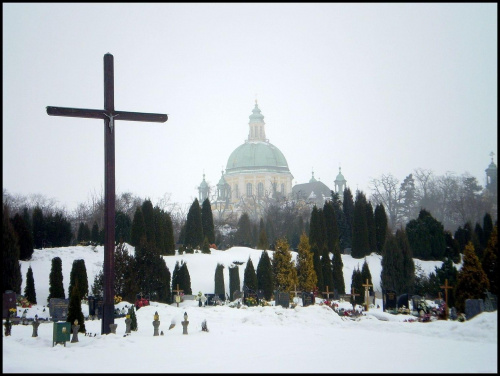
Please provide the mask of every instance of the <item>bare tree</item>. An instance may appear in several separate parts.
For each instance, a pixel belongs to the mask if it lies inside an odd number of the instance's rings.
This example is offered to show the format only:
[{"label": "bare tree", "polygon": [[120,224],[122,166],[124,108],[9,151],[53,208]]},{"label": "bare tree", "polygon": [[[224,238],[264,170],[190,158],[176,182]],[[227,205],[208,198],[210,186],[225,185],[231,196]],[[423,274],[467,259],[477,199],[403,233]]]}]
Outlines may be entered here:
[{"label": "bare tree", "polygon": [[370,183],[372,191],[371,199],[375,205],[383,204],[388,215],[389,223],[389,227],[394,230],[399,223],[400,216],[399,213],[399,206],[401,199],[401,195],[399,181],[391,174],[383,175],[378,179],[371,179]]}]

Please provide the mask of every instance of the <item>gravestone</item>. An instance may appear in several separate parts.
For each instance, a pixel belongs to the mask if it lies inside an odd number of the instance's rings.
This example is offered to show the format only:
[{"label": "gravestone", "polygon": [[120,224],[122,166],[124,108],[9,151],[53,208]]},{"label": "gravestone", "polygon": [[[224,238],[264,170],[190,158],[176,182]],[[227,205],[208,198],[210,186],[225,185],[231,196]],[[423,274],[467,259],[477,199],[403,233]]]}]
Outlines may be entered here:
[{"label": "gravestone", "polygon": [[402,308],[403,306],[408,309],[409,307],[409,296],[408,293],[400,295],[397,299],[397,308]]},{"label": "gravestone", "polygon": [[259,300],[261,299],[265,299],[263,298],[265,297],[264,290],[260,289],[258,290],[257,291],[257,296]]},{"label": "gravestone", "polygon": [[334,289],[333,299],[336,300],[340,300],[340,295],[338,290],[336,289]]},{"label": "gravestone", "polygon": [[449,318],[452,320],[456,320],[458,317],[457,311],[455,307],[452,307],[449,312]]},{"label": "gravestone", "polygon": [[215,299],[214,301],[215,294],[205,294],[205,295],[207,298],[207,305],[212,306],[210,305],[215,305]]},{"label": "gravestone", "polygon": [[65,321],[68,313],[69,299],[51,298],[49,304],[49,312],[51,317],[54,322],[61,321]]},{"label": "gravestone", "polygon": [[310,305],[314,305],[314,294],[311,292],[302,292],[302,303],[303,307],[306,307]]},{"label": "gravestone", "polygon": [[285,292],[275,291],[275,306],[281,305],[283,308],[289,308],[290,304],[290,294],[287,292]]},{"label": "gravestone", "polygon": [[473,318],[475,316],[483,312],[484,310],[484,303],[482,299],[466,299],[465,304],[465,311],[466,319],[469,320]]},{"label": "gravestone", "polygon": [[412,310],[417,311],[419,310],[419,305],[421,301],[423,298],[421,296],[417,295],[413,295],[411,298],[412,304]]},{"label": "gravestone", "polygon": [[487,312],[492,312],[497,310],[497,296],[487,291],[485,294],[486,296],[484,300],[484,310]]},{"label": "gravestone", "polygon": [[96,305],[95,297],[93,296],[88,296],[89,314],[89,316],[95,316],[95,303]]},{"label": "gravestone", "polygon": [[397,303],[396,292],[393,290],[386,290],[384,291],[383,300],[383,311],[390,310],[395,310],[397,307]]},{"label": "gravestone", "polygon": [[2,318],[7,318],[9,314],[9,309],[16,309],[16,294],[14,291],[10,290],[6,290],[3,294]]},{"label": "gravestone", "polygon": [[243,297],[243,293],[244,292],[237,290],[233,292],[233,301],[239,299]]}]

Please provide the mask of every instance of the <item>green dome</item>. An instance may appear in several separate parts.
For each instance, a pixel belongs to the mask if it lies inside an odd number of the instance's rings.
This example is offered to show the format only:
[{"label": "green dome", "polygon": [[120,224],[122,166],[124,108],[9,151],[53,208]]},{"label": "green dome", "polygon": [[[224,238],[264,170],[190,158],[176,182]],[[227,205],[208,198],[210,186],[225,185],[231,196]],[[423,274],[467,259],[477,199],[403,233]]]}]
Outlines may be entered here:
[{"label": "green dome", "polygon": [[267,142],[245,142],[233,151],[229,157],[226,169],[226,174],[249,171],[283,172],[289,172],[287,161],[281,151],[275,146]]},{"label": "green dome", "polygon": [[205,174],[203,174],[203,180],[200,185],[199,188],[199,189],[208,188],[208,185],[205,180]]}]

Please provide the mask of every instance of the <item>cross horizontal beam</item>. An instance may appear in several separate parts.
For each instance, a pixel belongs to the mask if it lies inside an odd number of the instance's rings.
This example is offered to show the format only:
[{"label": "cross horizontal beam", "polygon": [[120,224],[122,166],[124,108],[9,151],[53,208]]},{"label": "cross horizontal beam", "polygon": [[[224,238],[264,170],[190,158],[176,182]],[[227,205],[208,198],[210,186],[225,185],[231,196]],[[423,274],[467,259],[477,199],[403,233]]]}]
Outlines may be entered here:
[{"label": "cross horizontal beam", "polygon": [[[107,119],[108,117],[105,110],[86,109],[46,106],[47,115],[56,116],[75,117],[84,118]],[[134,121],[155,122],[165,122],[169,119],[167,114],[148,113],[143,113],[120,111],[113,111],[113,115],[116,120]]]}]

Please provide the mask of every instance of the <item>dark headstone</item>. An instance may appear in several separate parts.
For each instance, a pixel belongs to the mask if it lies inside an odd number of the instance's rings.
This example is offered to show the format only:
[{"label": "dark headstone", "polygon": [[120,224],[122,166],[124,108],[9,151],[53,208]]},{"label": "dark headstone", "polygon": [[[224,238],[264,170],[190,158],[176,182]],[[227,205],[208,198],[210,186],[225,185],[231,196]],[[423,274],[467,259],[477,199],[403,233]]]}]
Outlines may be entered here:
[{"label": "dark headstone", "polygon": [[243,295],[242,291],[237,290],[233,292],[233,300],[235,300],[239,299],[243,297]]},{"label": "dark headstone", "polygon": [[281,305],[283,308],[289,308],[290,302],[290,294],[287,292],[283,292],[275,291],[275,306]]},{"label": "dark headstone", "polygon": [[306,307],[314,304],[314,294],[311,292],[302,292],[302,301],[303,307]]},{"label": "dark headstone", "polygon": [[497,310],[497,297],[496,295],[489,292],[486,292],[485,294],[486,296],[484,300],[484,308],[486,312],[491,312]]},{"label": "dark headstone", "polygon": [[215,294],[205,294],[205,295],[207,298],[206,304],[210,306],[216,304],[216,302],[214,298],[215,298]]},{"label": "dark headstone", "polygon": [[2,314],[2,318],[7,318],[9,313],[9,309],[13,308],[16,309],[16,294],[14,291],[8,290],[3,293],[3,304],[2,309],[3,313]]},{"label": "dark headstone", "polygon": [[333,299],[336,300],[340,300],[340,295],[338,290],[336,289],[334,289]]},{"label": "dark headstone", "polygon": [[466,319],[469,320],[473,318],[475,316],[483,312],[484,310],[484,303],[482,299],[466,299],[465,304],[465,311]]},{"label": "dark headstone", "polygon": [[51,298],[49,304],[49,312],[51,317],[54,322],[61,321],[65,321],[68,313],[69,299]]},{"label": "dark headstone", "polygon": [[452,307],[449,311],[449,318],[452,320],[456,320],[458,317],[457,311],[455,307]]},{"label": "dark headstone", "polygon": [[393,290],[385,290],[383,296],[383,311],[390,310],[395,310],[397,307],[397,303],[396,292]]},{"label": "dark headstone", "polygon": [[96,305],[95,297],[93,296],[88,296],[89,314],[89,316],[94,316],[95,314],[95,303]]},{"label": "dark headstone", "polygon": [[401,308],[404,306],[405,308],[409,308],[409,296],[408,293],[400,295],[397,299],[397,308]]},{"label": "dark headstone", "polygon": [[259,300],[262,299],[264,299],[265,293],[264,295],[264,290],[260,289],[258,290],[257,291],[257,296]]}]

